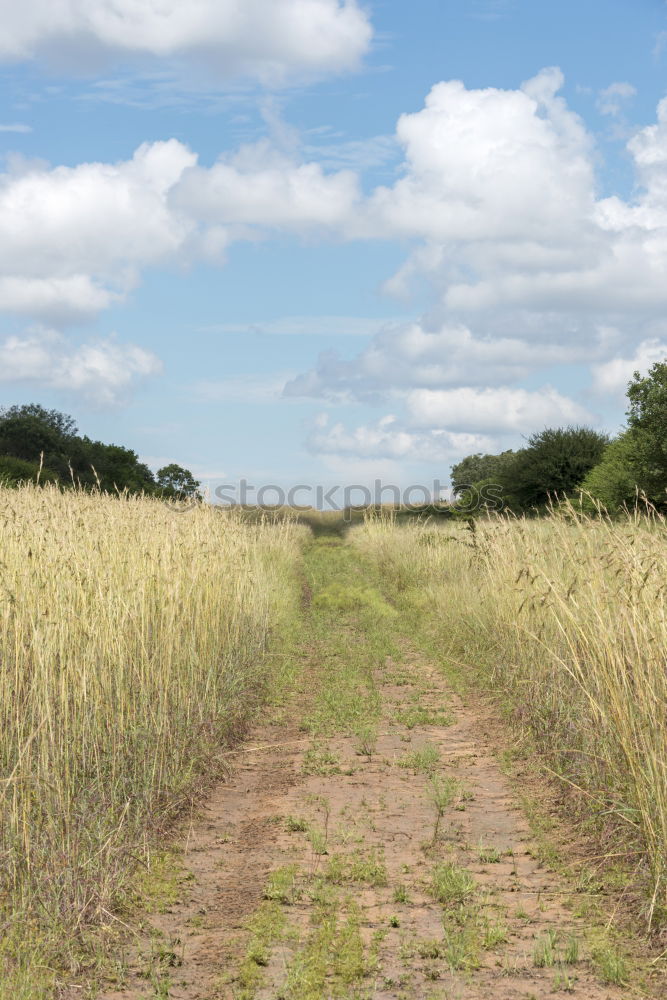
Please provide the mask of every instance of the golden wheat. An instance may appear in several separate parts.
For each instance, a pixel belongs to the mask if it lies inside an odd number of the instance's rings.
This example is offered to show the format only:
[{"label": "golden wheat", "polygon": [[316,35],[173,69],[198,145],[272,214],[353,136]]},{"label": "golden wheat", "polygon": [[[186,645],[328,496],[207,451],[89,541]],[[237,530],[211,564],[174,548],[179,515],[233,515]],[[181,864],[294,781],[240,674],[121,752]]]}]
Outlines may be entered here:
[{"label": "golden wheat", "polygon": [[182,805],[216,752],[249,717],[268,678],[264,654],[272,631],[289,612],[294,590],[290,585],[301,529],[287,522],[279,525],[242,524],[236,516],[202,505],[188,511],[143,497],[120,497],[27,486],[16,491],[0,487],[0,766],[1,770],[0,889],[0,978],[7,996],[40,996],[22,965],[30,949],[42,964],[53,958],[39,946],[55,934],[64,947],[86,924],[109,920],[126,872],[134,865],[147,831],[164,826]]}]

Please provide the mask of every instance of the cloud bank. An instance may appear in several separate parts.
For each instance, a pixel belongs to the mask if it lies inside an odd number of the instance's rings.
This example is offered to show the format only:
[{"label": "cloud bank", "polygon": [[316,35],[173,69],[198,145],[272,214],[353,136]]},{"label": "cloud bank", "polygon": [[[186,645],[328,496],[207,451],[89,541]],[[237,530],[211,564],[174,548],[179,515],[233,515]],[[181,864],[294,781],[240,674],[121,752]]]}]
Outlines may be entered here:
[{"label": "cloud bank", "polygon": [[[286,384],[286,396],[387,405],[393,419],[347,432],[342,424],[314,431],[310,442],[363,455],[389,455],[392,441],[408,455],[456,444],[458,434],[509,435],[553,423],[596,419],[589,400],[569,398],[548,383],[551,366],[588,367],[591,393],[615,394],[633,365],[645,366],[662,351],[666,340],[660,325],[667,302],[667,98],[658,105],[656,121],[636,132],[627,144],[637,182],[632,198],[598,196],[595,141],[561,96],[562,73],[551,67],[515,90],[468,89],[458,80],[434,85],[422,109],[399,117],[395,138],[404,158],[395,183],[365,192],[357,170],[330,168],[300,152],[298,142],[287,152],[266,140],[242,147],[209,166],[200,165],[196,153],[175,139],[141,145],[129,160],[64,167],[14,160],[0,178],[0,309],[61,329],[70,322],[86,320],[130,295],[147,268],[191,264],[202,258],[222,262],[236,241],[269,238],[277,233],[309,239],[410,241],[406,263],[387,282],[388,291],[406,294],[415,278],[428,280],[434,292],[435,306],[417,322],[385,325],[362,351],[345,358],[330,354]],[[10,16],[5,55],[19,58],[72,29],[75,14],[109,44],[130,46],[127,24],[138,25],[133,44],[158,52],[178,35],[181,47],[199,44],[195,20],[207,3],[155,6],[90,4],[50,6],[36,37],[31,15],[39,6],[30,2]],[[355,4],[286,0],[284,10],[300,9],[308,23],[361,32],[367,22]],[[216,5],[220,37],[270,5]],[[605,101],[630,97],[628,88],[615,83],[605,90]],[[188,29],[169,34],[178,19],[192,19]],[[306,35],[290,40],[298,48]]]},{"label": "cloud bank", "polygon": [[0,59],[7,61],[27,60],[49,55],[74,67],[90,69],[116,55],[167,57],[190,57],[203,60],[220,76],[251,76],[265,83],[279,84],[297,74],[318,75],[356,68],[371,42],[372,30],[367,14],[352,0],[159,0],[43,0],[0,0],[0,17],[3,28],[0,38]]}]

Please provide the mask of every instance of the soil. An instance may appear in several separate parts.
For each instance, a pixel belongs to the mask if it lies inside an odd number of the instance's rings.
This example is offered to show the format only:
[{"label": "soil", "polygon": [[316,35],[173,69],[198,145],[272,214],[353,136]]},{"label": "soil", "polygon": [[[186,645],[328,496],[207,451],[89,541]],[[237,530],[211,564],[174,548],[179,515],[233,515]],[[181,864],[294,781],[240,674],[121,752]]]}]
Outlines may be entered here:
[{"label": "soil", "polygon": [[[358,737],[340,736],[314,742],[299,729],[299,706],[292,708],[293,720],[257,726],[247,743],[229,759],[233,767],[229,780],[217,788],[183,834],[185,877],[178,902],[150,918],[151,933],[133,953],[123,983],[99,994],[101,1000],[134,1000],[160,996],[178,1000],[233,1000],[237,998],[372,997],[378,1000],[437,998],[452,1000],[523,1000],[574,995],[586,1000],[609,1000],[636,995],[630,987],[604,982],[604,971],[592,958],[597,940],[585,911],[586,897],[547,866],[514,793],[477,716],[454,695],[440,673],[415,650],[408,651],[399,677],[389,661],[378,680],[384,708],[377,741],[370,754],[360,754]],[[343,867],[363,855],[384,864],[387,878],[364,875],[334,885],[341,914],[355,913],[368,959],[363,975],[346,983],[332,971],[319,993],[296,992],[289,972],[324,917],[312,887],[331,877],[332,858]],[[238,975],[252,935],[247,923],[261,905],[271,872],[296,865],[298,888],[283,907],[290,929],[258,964],[256,985],[247,993]],[[438,902],[431,891],[434,866],[451,863],[472,875],[474,892],[467,901]],[[414,708],[417,695],[419,708],[440,713],[446,705],[453,721],[432,725],[400,721],[400,709]],[[430,746],[440,751],[433,775],[405,766],[406,756]],[[436,829],[433,778],[456,790]],[[288,817],[299,818],[320,834],[319,842],[293,822]],[[460,937],[461,949],[444,947],[443,926],[448,929],[450,943]],[[313,748],[326,762],[312,770]]]}]

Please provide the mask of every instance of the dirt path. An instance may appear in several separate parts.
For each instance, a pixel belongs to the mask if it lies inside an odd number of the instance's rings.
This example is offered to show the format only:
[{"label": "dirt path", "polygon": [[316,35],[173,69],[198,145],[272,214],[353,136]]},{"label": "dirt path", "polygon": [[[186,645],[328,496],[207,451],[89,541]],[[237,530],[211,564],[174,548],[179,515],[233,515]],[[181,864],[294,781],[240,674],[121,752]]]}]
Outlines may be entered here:
[{"label": "dirt path", "polygon": [[[456,719],[451,726],[410,725],[393,721],[396,709],[419,715],[410,699],[414,683],[383,684],[382,693],[387,709],[371,760],[359,754],[359,738],[341,737],[315,743],[286,728],[259,728],[250,742],[261,749],[239,753],[232,780],[217,790],[200,819],[189,831],[184,865],[193,874],[181,901],[151,921],[158,934],[152,954],[131,973],[125,990],[106,994],[107,999],[164,996],[174,1000],[340,996],[405,997],[510,998],[551,997],[562,992],[594,1000],[628,995],[603,983],[591,964],[586,929],[567,906],[573,895],[537,860],[529,829],[494,758],[475,735],[474,721],[437,677],[415,658],[400,673],[420,672],[419,710],[440,712],[445,697]],[[453,787],[436,836],[433,780]],[[247,931],[247,922],[263,905],[266,926]],[[433,898],[434,871],[442,870],[441,902]]]},{"label": "dirt path", "polygon": [[[615,1000],[635,993],[610,981],[620,976],[618,958],[577,912],[585,901],[543,864],[528,825],[479,726],[431,664],[404,643],[390,655],[378,655],[377,637],[354,633],[324,601],[323,623],[311,648],[313,667],[284,720],[256,729],[250,742],[235,757],[230,781],[219,787],[188,832],[180,900],[150,921],[151,929],[116,989],[100,994],[106,1000],[165,997],[174,1000],[391,1000],[519,1000],[574,995],[586,1000]],[[368,707],[369,726],[322,725],[327,704],[335,716],[351,689]],[[351,640],[364,648],[351,681],[345,654]],[[333,628],[347,629],[346,636],[331,637]]]}]

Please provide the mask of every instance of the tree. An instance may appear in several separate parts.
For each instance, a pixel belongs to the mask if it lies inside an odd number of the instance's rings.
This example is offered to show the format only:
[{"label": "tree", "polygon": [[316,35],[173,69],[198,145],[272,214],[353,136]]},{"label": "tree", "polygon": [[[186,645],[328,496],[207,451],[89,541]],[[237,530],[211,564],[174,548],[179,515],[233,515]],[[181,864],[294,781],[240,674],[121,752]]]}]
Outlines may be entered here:
[{"label": "tree", "polygon": [[482,482],[492,483],[499,476],[501,471],[515,453],[511,450],[507,450],[498,455],[476,453],[465,458],[451,467],[451,483],[454,493],[459,496],[466,488],[475,487]]},{"label": "tree", "polygon": [[158,470],[156,479],[158,487],[162,490],[165,495],[180,498],[200,498],[199,488],[201,484],[193,476],[191,472],[175,463],[172,463]]},{"label": "tree", "polygon": [[99,481],[101,488],[107,491],[122,490],[151,493],[155,492],[156,484],[154,477],[148,466],[140,462],[136,453],[132,450],[118,445],[107,444],[84,437],[78,440],[80,445],[73,467],[82,485],[93,486]]},{"label": "tree", "polygon": [[16,405],[6,408],[0,408],[0,422],[6,419],[30,417],[34,418],[42,424],[50,428],[62,439],[70,438],[78,433],[78,429],[75,420],[70,416],[54,409],[48,410],[40,405],[32,403],[21,405]]},{"label": "tree", "polygon": [[14,457],[0,455],[0,484],[7,486],[16,486],[24,482],[42,483],[49,482],[57,482],[58,477],[51,471],[42,467],[37,463],[33,463]]},{"label": "tree", "polygon": [[638,481],[642,476],[637,464],[637,443],[635,435],[632,431],[626,430],[606,447],[601,460],[587,475],[581,485],[584,496],[584,504],[588,507],[587,496],[594,497],[606,511],[613,512],[624,506],[632,507],[635,503],[638,493]]},{"label": "tree", "polygon": [[84,488],[94,488],[99,485],[105,491],[126,490],[130,492],[178,496],[197,496],[199,485],[188,470],[176,465],[167,466],[161,470],[162,480],[158,485],[152,472],[133,450],[114,444],[107,444],[80,435],[72,417],[54,410],[48,410],[38,404],[29,404],[0,410],[0,477],[6,484],[36,478],[36,469],[43,464],[40,482],[55,481],[68,486],[73,483]]},{"label": "tree", "polygon": [[660,506],[667,505],[667,361],[655,363],[644,378],[636,371],[626,393],[630,404],[627,412],[628,426],[635,448],[634,463],[638,486],[647,497]]},{"label": "tree", "polygon": [[567,427],[569,428],[546,429],[530,437],[526,448],[516,452],[500,472],[499,480],[503,490],[505,502],[515,510],[528,510],[545,506],[550,499],[572,493],[581,483],[589,472],[599,463],[609,440],[608,436],[587,427]]}]

